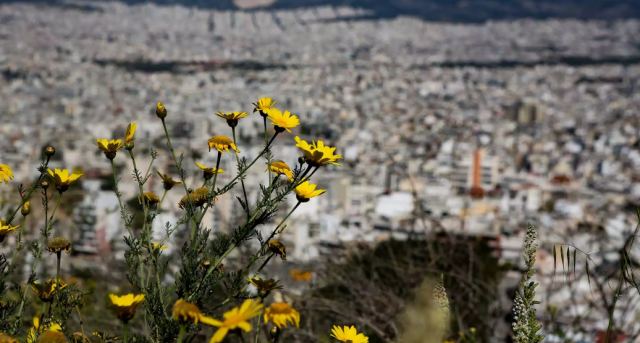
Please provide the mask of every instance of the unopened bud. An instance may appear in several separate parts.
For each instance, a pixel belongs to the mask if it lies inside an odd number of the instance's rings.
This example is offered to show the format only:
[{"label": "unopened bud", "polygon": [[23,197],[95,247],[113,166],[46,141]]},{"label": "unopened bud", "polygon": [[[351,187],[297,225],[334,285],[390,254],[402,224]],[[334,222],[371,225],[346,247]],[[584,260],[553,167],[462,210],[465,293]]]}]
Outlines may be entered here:
[{"label": "unopened bud", "polygon": [[56,150],[53,146],[50,145],[45,148],[44,152],[47,157],[51,157],[55,154]]},{"label": "unopened bud", "polygon": [[27,216],[30,212],[31,210],[30,201],[25,201],[21,207],[21,213],[23,216]]},{"label": "unopened bud", "polygon": [[166,108],[162,102],[157,102],[156,107],[156,116],[157,114],[158,118],[163,119],[167,116],[167,112]]}]

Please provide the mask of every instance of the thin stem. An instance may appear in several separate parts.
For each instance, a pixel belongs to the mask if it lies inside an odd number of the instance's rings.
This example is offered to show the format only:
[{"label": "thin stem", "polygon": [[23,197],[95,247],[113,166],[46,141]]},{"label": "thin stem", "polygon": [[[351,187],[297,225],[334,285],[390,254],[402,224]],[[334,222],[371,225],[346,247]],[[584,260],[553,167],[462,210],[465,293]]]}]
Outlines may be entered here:
[{"label": "thin stem", "polygon": [[[264,138],[265,146],[267,146],[268,142],[267,120],[267,117],[263,115]],[[271,185],[272,181],[272,176],[268,168],[271,161],[270,156],[271,155],[267,155],[266,157],[267,165],[267,171],[269,178],[269,186]]]},{"label": "thin stem", "polygon": [[123,339],[124,343],[127,343],[129,339],[129,325],[128,323],[124,323],[123,326]]},{"label": "thin stem", "polygon": [[[248,199],[246,189],[244,182],[244,177],[240,178],[245,204],[245,211],[248,218],[250,215],[250,211]],[[237,147],[237,143],[235,130],[235,126],[232,126],[232,134],[234,143]],[[235,155],[238,167],[239,165],[240,167],[240,159],[237,153]]]},{"label": "thin stem", "polygon": [[186,333],[186,328],[184,324],[181,324],[180,326],[179,333],[177,339],[177,343],[182,343],[184,339],[184,337]]},{"label": "thin stem", "polygon": [[32,194],[39,185],[42,180],[47,173],[47,169],[49,161],[50,161],[50,157],[47,157],[43,164],[41,165],[40,170],[41,172],[38,178],[31,186],[27,192],[22,196],[22,200],[20,204],[16,207],[10,216],[4,221],[8,224],[11,224],[13,220],[25,202],[29,201]]},{"label": "thin stem", "polygon": [[112,174],[114,185],[114,191],[117,198],[120,209],[122,219],[124,220],[125,226],[129,231],[130,235],[133,236],[133,234],[132,229],[131,229],[129,220],[127,217],[126,210],[122,201],[121,194],[119,191],[118,183],[117,172],[115,164],[113,160],[110,160],[111,165],[112,169]]}]

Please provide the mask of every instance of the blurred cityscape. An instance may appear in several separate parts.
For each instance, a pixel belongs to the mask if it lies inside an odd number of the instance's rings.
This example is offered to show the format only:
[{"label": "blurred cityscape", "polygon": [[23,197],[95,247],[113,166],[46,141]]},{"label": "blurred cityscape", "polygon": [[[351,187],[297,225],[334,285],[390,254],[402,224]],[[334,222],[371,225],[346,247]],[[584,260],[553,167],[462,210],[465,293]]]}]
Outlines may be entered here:
[{"label": "blurred cityscape", "polygon": [[[302,126],[295,134],[335,145],[344,157],[343,166],[329,169],[316,181],[329,192],[295,211],[284,235],[292,262],[308,263],[324,256],[337,256],[354,246],[441,232],[488,239],[502,262],[518,265],[524,232],[530,222],[538,227],[542,241],[537,263],[546,303],[580,312],[593,297],[587,279],[578,279],[572,291],[565,289],[552,252],[557,244],[568,244],[590,253],[596,267],[614,263],[625,236],[637,225],[635,210],[640,204],[640,19],[626,18],[604,20],[559,18],[471,22],[437,22],[404,14],[382,19],[365,7],[323,5],[288,8],[239,10],[144,3],[129,5],[119,2],[56,2],[52,4],[12,2],[0,6],[0,159],[14,168],[17,182],[29,183],[36,176],[42,148],[49,143],[58,149],[54,167],[81,168],[86,172],[65,225],[74,236],[74,249],[78,254],[63,268],[107,268],[101,263],[114,256],[122,258],[122,227],[114,193],[109,186],[111,167],[95,146],[95,138],[122,136],[129,121],[138,121],[136,147],[140,166],[149,163],[151,147],[158,151],[157,170],[176,174],[165,148],[162,126],[152,111],[156,101],[164,101],[169,111],[168,122],[189,173],[190,185],[202,178],[195,161],[213,165],[216,157],[207,151],[206,139],[215,134],[231,134],[227,125],[213,114],[218,111],[252,111],[252,101],[268,95],[301,117]],[[240,156],[257,156],[263,143],[261,118],[256,114],[239,122]],[[217,230],[229,228],[242,210],[232,193],[220,198],[206,223]],[[169,191],[154,232],[158,240],[165,238],[164,222],[176,223],[181,192]],[[291,135],[280,135],[273,150],[274,157],[294,165],[299,155]],[[606,329],[607,317],[595,309],[581,318],[595,330]],[[122,174],[124,198],[136,198],[137,188],[130,175]],[[235,159],[223,158],[221,182],[235,177]],[[261,165],[247,179],[255,200],[258,181],[267,177]],[[516,283],[520,275],[514,271],[505,277],[505,289]],[[149,189],[162,194],[161,179],[153,178]],[[15,197],[16,190],[4,186],[2,200]],[[627,332],[637,332],[639,323],[631,322]],[[41,226],[30,223],[34,235]],[[261,1],[244,1],[248,8]],[[115,159],[120,164],[130,163],[124,158]]]}]

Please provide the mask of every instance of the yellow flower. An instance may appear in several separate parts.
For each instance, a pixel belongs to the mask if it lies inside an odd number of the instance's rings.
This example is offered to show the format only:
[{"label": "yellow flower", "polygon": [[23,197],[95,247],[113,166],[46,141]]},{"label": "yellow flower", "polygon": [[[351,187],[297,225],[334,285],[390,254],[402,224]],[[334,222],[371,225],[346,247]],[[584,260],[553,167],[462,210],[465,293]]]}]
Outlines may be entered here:
[{"label": "yellow flower", "polygon": [[7,165],[5,164],[0,164],[0,183],[7,183],[14,178],[12,169]]},{"label": "yellow flower", "polygon": [[178,299],[175,303],[172,310],[172,315],[173,319],[180,321],[186,322],[190,322],[195,324],[202,323],[208,325],[213,325],[213,323],[218,322],[214,319],[203,314],[197,306],[182,299]]},{"label": "yellow flower", "polygon": [[22,205],[20,210],[22,215],[25,216],[29,215],[31,211],[31,208],[30,201],[25,201]]},{"label": "yellow flower", "polygon": [[55,183],[57,190],[61,193],[67,190],[71,184],[80,178],[83,174],[82,172],[74,171],[71,173],[66,169],[61,169],[55,168],[54,170],[48,169],[48,173]]},{"label": "yellow flower", "polygon": [[248,299],[243,302],[241,306],[232,309],[223,314],[224,320],[220,321],[215,320],[210,324],[219,328],[212,337],[209,343],[215,343],[222,342],[229,330],[240,329],[246,332],[251,331],[252,327],[249,320],[257,316],[259,316],[264,306],[258,301],[252,299]]},{"label": "yellow flower", "polygon": [[160,199],[157,194],[151,191],[147,192],[144,192],[141,200],[144,203],[148,206],[153,207],[157,206],[157,205],[160,201]]},{"label": "yellow flower", "polygon": [[[33,327],[29,329],[26,339],[26,343],[36,343],[37,333],[40,328],[40,321],[38,315],[33,318]],[[57,323],[53,322],[54,323],[50,323],[43,328],[43,330],[46,330],[37,341],[37,342],[41,342],[43,336],[45,336],[47,332],[61,333],[62,329],[61,325]],[[48,339],[44,342],[59,342],[54,340],[50,340]],[[66,338],[62,337],[65,340],[58,340],[61,342],[66,342]],[[53,335],[49,334],[50,338],[54,338]],[[56,337],[60,339],[59,335]]]},{"label": "yellow flower", "polygon": [[286,327],[290,325],[294,325],[299,328],[300,318],[300,314],[298,311],[288,304],[283,302],[277,302],[273,303],[265,310],[263,318],[265,323],[271,322],[279,328],[281,329]]},{"label": "yellow flower", "polygon": [[6,236],[7,235],[12,232],[16,230],[21,226],[19,225],[13,226],[7,223],[5,225],[5,223],[1,218],[0,220],[0,242],[3,242]]},{"label": "yellow flower", "polygon": [[151,245],[152,250],[158,252],[166,250],[169,247],[165,244],[164,244],[156,242],[152,242]]},{"label": "yellow flower", "polygon": [[71,242],[65,238],[63,237],[54,237],[47,242],[47,250],[51,253],[60,253],[63,251],[69,252],[71,246]]},{"label": "yellow flower", "polygon": [[280,240],[276,239],[270,239],[268,243],[268,247],[271,252],[279,256],[282,260],[286,260],[286,247]]},{"label": "yellow flower", "polygon": [[46,302],[51,302],[53,299],[55,294],[68,286],[62,279],[52,278],[43,283],[36,281],[31,283],[32,288],[41,301]]},{"label": "yellow flower", "polygon": [[131,122],[127,127],[125,134],[125,145],[127,149],[132,149],[134,145],[135,135],[135,134],[137,127],[137,123],[135,122]]},{"label": "yellow flower", "polygon": [[203,205],[208,202],[209,193],[209,189],[206,187],[200,187],[182,197],[179,203],[179,207],[183,209],[190,206],[194,207],[198,207]]},{"label": "yellow flower", "polygon": [[358,333],[355,326],[342,326],[333,325],[331,332],[331,336],[341,342],[358,343],[368,343],[368,337],[362,333]]},{"label": "yellow flower", "polygon": [[167,111],[165,106],[162,102],[158,101],[156,105],[155,114],[156,112],[157,117],[163,120],[167,115]]},{"label": "yellow flower", "polygon": [[175,185],[180,184],[183,182],[176,180],[174,180],[170,175],[166,174],[163,174],[158,171],[157,170],[157,174],[161,177],[164,189],[168,191],[172,189]]},{"label": "yellow flower", "polygon": [[293,180],[293,173],[290,167],[284,161],[280,160],[273,160],[269,165],[269,170],[274,173],[278,175],[284,175],[288,178],[289,182]]},{"label": "yellow flower", "polygon": [[290,269],[289,273],[293,280],[299,282],[309,282],[311,281],[313,277],[313,273],[310,271],[304,271],[297,269]]},{"label": "yellow flower", "polygon": [[136,294],[130,293],[121,296],[114,294],[109,294],[110,301],[116,315],[122,322],[126,323],[134,317],[137,307],[143,302],[145,297],[144,294]]},{"label": "yellow flower", "polygon": [[266,111],[268,117],[274,126],[276,132],[280,132],[284,131],[291,132],[291,129],[297,127],[300,123],[298,116],[287,111],[282,112],[282,111],[276,108],[272,108]]},{"label": "yellow flower", "polygon": [[340,164],[336,162],[343,157],[342,156],[334,153],[337,148],[325,145],[323,141],[319,140],[310,144],[297,136],[295,137],[296,145],[303,153],[305,162],[312,166],[317,167],[328,164],[338,165]]},{"label": "yellow flower", "polygon": [[231,149],[237,153],[240,152],[234,142],[230,137],[222,135],[212,136],[208,141],[209,151],[211,151],[211,149],[215,149],[220,152],[225,152]]},{"label": "yellow flower", "polygon": [[224,173],[224,170],[220,168],[216,169],[215,167],[208,167],[205,165],[199,162],[195,162],[196,166],[203,171],[203,176],[205,180],[209,180],[215,174],[220,174]]},{"label": "yellow flower", "polygon": [[235,111],[233,112],[217,112],[216,115],[226,120],[229,126],[234,127],[236,126],[239,120],[249,115],[245,112],[239,112]]},{"label": "yellow flower", "polygon": [[263,98],[258,99],[256,103],[252,104],[254,105],[254,112],[258,111],[259,112],[261,116],[266,117],[267,115],[267,111],[275,106],[276,102],[271,98],[267,97],[263,97]]},{"label": "yellow flower", "polygon": [[18,343],[18,341],[12,337],[2,332],[0,332],[0,343]]},{"label": "yellow flower", "polygon": [[301,202],[306,202],[313,198],[325,193],[326,190],[320,189],[316,189],[318,185],[313,184],[308,181],[305,181],[300,184],[294,190],[296,194],[297,200]]},{"label": "yellow flower", "polygon": [[103,138],[98,138],[100,139],[96,139],[97,144],[99,148],[105,155],[109,160],[113,160],[119,150],[123,147],[123,143],[121,139],[111,139],[111,140]]}]

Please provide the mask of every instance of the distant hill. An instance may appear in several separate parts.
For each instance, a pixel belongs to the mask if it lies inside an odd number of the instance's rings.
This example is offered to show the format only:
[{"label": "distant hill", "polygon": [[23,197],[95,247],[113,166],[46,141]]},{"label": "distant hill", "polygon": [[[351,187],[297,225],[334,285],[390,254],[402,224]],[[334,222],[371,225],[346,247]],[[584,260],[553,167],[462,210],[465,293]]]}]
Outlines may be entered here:
[{"label": "distant hill", "polygon": [[[426,20],[458,22],[478,22],[492,20],[527,18],[558,18],[601,19],[605,20],[631,18],[640,18],[640,0],[622,1],[600,0],[281,0],[263,1],[253,0],[258,4],[269,4],[259,9],[290,9],[320,6],[349,6],[368,10],[373,18],[388,18],[403,15],[420,17]],[[226,10],[240,9],[236,2],[251,3],[249,0],[120,0],[129,4],[137,4],[150,2],[162,5],[179,5]],[[70,6],[63,0],[0,0],[0,3],[21,2],[41,3],[56,6]],[[78,6],[79,2],[75,1],[73,6]]]}]

